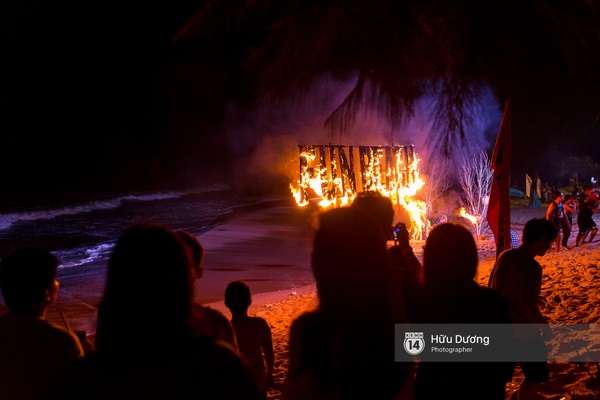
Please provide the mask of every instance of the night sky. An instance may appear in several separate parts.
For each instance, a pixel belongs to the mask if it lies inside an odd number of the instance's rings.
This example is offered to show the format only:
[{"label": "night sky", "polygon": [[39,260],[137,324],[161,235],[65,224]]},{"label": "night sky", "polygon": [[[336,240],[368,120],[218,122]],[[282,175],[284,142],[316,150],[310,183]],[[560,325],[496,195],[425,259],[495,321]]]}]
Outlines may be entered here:
[{"label": "night sky", "polygon": [[90,5],[72,1],[56,2],[2,1],[0,12],[2,58],[0,84],[0,112],[2,185],[9,196],[24,193],[79,191],[98,191],[148,189],[172,186],[195,185],[199,168],[214,162],[219,151],[201,151],[218,139],[218,124],[225,100],[218,98],[213,81],[200,77],[194,82],[180,83],[175,79],[181,56],[170,41],[180,22],[193,11],[195,5],[190,2],[124,2],[106,2]]},{"label": "night sky", "polygon": [[[99,193],[125,191],[187,188],[234,177],[239,170],[252,166],[255,151],[264,152],[273,162],[288,163],[275,154],[285,144],[295,150],[301,135],[297,132],[315,129],[324,136],[323,123],[333,104],[321,104],[314,113],[306,110],[300,115],[283,100],[278,115],[248,112],[253,84],[239,74],[239,48],[208,48],[174,42],[175,33],[202,5],[203,1],[102,3],[58,2],[7,0],[0,3],[0,46],[2,53],[0,65],[0,164],[3,203],[34,197],[55,198],[67,193]],[[561,162],[568,157],[588,157],[600,164],[600,78],[595,83],[572,77],[560,82],[550,81],[538,91],[526,90],[512,97],[513,183],[523,189],[525,173],[539,173],[542,180],[555,185],[567,185],[567,179],[561,172]],[[289,141],[272,142],[272,152],[258,148],[277,135],[292,137]],[[505,98],[500,98],[490,104],[498,120]],[[274,179],[274,183],[258,184],[257,190],[284,186],[282,180]],[[492,144],[497,128],[492,125],[485,134]],[[402,137],[404,142],[420,142],[418,138]]]}]

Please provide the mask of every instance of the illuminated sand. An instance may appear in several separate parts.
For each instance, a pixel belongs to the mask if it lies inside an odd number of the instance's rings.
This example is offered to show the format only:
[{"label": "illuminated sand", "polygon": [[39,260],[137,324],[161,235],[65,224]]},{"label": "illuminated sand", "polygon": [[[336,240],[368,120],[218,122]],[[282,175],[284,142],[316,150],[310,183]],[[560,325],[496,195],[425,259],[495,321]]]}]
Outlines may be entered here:
[{"label": "illuminated sand", "polygon": [[[557,253],[553,251],[538,259],[544,268],[544,276],[542,294],[548,298],[548,308],[543,311],[551,323],[567,323],[572,324],[600,322],[600,244],[600,239],[596,238],[596,242]],[[275,375],[275,389],[271,394],[270,399],[279,399],[281,385],[284,381],[287,368],[287,336],[290,325],[294,318],[305,311],[314,309],[318,304],[313,285],[301,289],[261,294],[254,297],[251,313],[266,318],[272,329],[276,354]],[[551,363],[551,380],[544,384],[539,399],[584,399],[588,400],[600,398],[600,385],[587,373],[598,374],[595,365],[591,362],[579,367],[572,363]],[[495,246],[490,239],[483,239],[478,243],[480,259],[478,278],[480,284],[486,284],[495,259]],[[542,218],[545,213],[545,206],[536,209],[522,208],[511,209],[512,227],[520,239],[524,223],[529,219],[535,217]],[[507,385],[507,398],[514,394],[523,376],[517,368],[512,382]],[[212,307],[220,309],[230,316],[221,302],[211,303]],[[412,242],[418,256],[423,242]],[[577,232],[576,226],[569,242],[574,243]],[[596,348],[600,345],[599,338],[596,343],[591,343],[589,347]],[[465,386],[469,384],[469,378],[465,377]]]}]

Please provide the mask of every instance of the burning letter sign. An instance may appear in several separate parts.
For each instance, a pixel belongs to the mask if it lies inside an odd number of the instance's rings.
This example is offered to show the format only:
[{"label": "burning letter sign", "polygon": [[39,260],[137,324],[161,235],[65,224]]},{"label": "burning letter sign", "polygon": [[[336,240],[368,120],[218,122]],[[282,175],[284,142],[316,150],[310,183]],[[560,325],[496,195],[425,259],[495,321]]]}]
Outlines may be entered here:
[{"label": "burning letter sign", "polygon": [[414,151],[414,146],[363,146],[321,145],[299,145],[299,177],[296,187],[289,185],[298,205],[304,206],[310,203],[316,203],[321,207],[340,207],[350,204],[359,192],[376,191],[389,198],[397,209],[401,208],[409,215],[411,236],[416,239],[421,239],[426,223],[426,203],[415,198],[416,193],[424,184],[418,173],[418,160]]},{"label": "burning letter sign", "polygon": [[305,205],[312,201],[317,201],[320,205],[325,207],[330,205],[341,206],[345,205],[355,198],[358,192],[367,191],[378,191],[389,197],[397,196],[399,190],[406,188],[418,181],[418,172],[416,168],[416,159],[413,146],[360,146],[356,147],[337,145],[299,145],[300,176],[297,188],[291,187],[298,205]]}]

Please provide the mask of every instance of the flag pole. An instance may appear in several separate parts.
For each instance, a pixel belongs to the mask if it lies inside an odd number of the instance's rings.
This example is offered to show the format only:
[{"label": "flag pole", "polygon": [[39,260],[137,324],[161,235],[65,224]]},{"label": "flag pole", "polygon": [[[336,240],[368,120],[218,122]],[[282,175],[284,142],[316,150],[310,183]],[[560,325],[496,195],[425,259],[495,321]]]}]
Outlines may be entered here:
[{"label": "flag pole", "polygon": [[511,248],[510,232],[511,228],[510,215],[510,175],[511,153],[511,99],[507,98],[502,119],[491,160],[491,167],[493,170],[493,175],[487,213],[487,219],[495,238],[496,248],[496,259],[503,251]]}]

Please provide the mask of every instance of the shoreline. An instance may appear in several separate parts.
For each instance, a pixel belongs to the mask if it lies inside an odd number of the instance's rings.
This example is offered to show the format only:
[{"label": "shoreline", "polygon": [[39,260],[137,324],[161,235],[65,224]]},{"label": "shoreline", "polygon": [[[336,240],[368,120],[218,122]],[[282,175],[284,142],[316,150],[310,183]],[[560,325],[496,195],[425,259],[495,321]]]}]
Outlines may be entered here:
[{"label": "shoreline", "polygon": [[[196,235],[205,249],[204,267],[205,271],[203,278],[195,283],[195,299],[198,303],[209,306],[229,315],[223,303],[225,286],[232,280],[245,280],[251,287],[254,299],[253,307],[259,309],[266,304],[276,303],[295,294],[310,292],[315,285],[310,266],[310,255],[312,242],[311,219],[316,209],[310,206],[298,207],[292,197],[264,201],[234,208],[231,212],[218,217],[215,224],[208,229]],[[102,296],[106,275],[106,261],[97,261],[82,267],[59,269],[58,275],[60,286],[57,302],[50,308],[47,319],[63,327],[65,319],[74,331],[87,331],[92,336],[95,332],[97,307]],[[536,208],[516,207],[512,209],[515,214],[544,213],[545,207]],[[418,258],[422,255],[423,241],[411,241]],[[490,261],[480,257],[480,270],[488,271]],[[487,280],[485,272],[477,277],[480,284]],[[6,306],[0,303],[0,313],[6,312]],[[492,243],[482,245],[490,248]]]},{"label": "shoreline", "polygon": [[[309,209],[297,207],[292,199],[281,199],[261,202],[235,208],[230,212],[219,217],[217,223],[209,229],[197,235],[205,250],[204,267],[204,277],[195,283],[195,300],[199,303],[223,310],[222,301],[226,284],[233,280],[245,280],[251,286],[256,306],[278,301],[294,292],[304,293],[314,282],[310,268],[310,254],[311,238]],[[65,321],[75,331],[85,331],[89,335],[95,334],[97,309],[103,293],[106,276],[107,261],[98,261],[83,266],[58,270],[60,286],[57,300],[48,311],[47,320],[60,326],[66,326]],[[160,298],[153,298],[153,290],[148,288],[149,305]],[[0,297],[0,315],[8,310]]]}]

